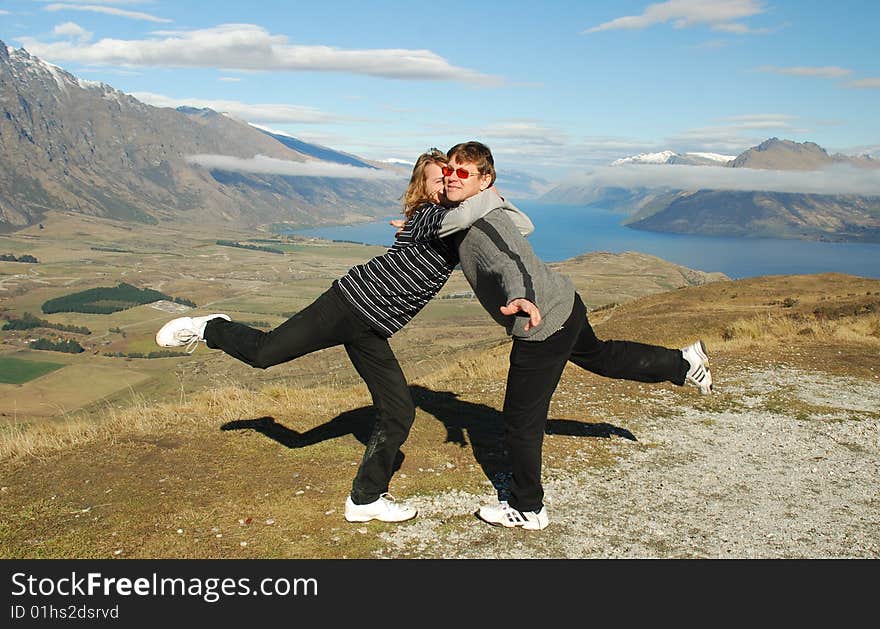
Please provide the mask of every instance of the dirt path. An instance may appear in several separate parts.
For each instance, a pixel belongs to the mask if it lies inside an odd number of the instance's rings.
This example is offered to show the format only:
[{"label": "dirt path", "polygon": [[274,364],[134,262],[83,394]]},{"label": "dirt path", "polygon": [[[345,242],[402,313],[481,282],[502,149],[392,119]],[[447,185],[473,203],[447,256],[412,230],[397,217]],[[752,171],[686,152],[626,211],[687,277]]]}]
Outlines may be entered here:
[{"label": "dirt path", "polygon": [[[461,493],[412,498],[421,511],[417,519],[381,535],[386,544],[377,557],[529,558],[880,558],[880,381],[842,377],[790,367],[729,364],[718,394],[710,399],[697,396],[685,398],[666,389],[644,386],[639,393],[657,412],[645,412],[641,421],[607,419],[611,423],[631,429],[639,441],[615,437],[602,441],[617,463],[607,468],[580,465],[577,454],[564,461],[545,459],[544,479],[551,526],[541,533],[493,528],[474,519],[466,522],[449,516],[470,512],[495,496]],[[547,440],[572,438],[550,434]]]}]

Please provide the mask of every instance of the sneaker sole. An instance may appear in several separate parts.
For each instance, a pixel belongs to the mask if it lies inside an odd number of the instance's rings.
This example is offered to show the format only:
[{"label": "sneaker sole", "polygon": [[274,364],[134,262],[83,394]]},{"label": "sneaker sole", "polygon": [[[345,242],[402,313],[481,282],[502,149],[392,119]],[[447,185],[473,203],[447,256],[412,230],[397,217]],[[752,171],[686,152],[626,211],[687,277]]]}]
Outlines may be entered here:
[{"label": "sneaker sole", "polygon": [[403,522],[411,520],[418,516],[418,511],[411,516],[400,519],[384,519],[379,517],[363,516],[353,516],[351,517],[347,515],[344,516],[346,521],[352,523],[363,523],[375,520],[392,523]]},{"label": "sneaker sole", "polygon": [[355,517],[351,518],[345,515],[345,521],[354,524],[365,522],[372,522],[373,520],[377,520],[380,522],[408,522],[416,517],[419,513],[415,513],[407,518],[403,518],[399,520],[383,520],[382,518],[360,517]]}]

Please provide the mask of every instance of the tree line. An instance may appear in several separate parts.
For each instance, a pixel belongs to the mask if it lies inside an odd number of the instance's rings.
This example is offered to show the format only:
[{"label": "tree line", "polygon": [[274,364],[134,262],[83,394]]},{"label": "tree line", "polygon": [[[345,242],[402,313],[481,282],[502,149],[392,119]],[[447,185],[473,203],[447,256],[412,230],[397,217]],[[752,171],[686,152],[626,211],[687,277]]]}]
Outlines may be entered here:
[{"label": "tree line", "polygon": [[35,316],[29,312],[25,312],[20,319],[10,319],[3,325],[2,330],[22,330],[38,328],[44,328],[55,329],[61,331],[87,335],[91,335],[91,330],[84,326],[76,326],[53,323]]},{"label": "tree line", "polygon": [[132,352],[128,353],[124,352],[116,352],[104,353],[105,356],[123,358],[136,358],[149,359],[175,357],[190,356],[186,352],[166,350],[158,350],[147,353],[137,352]]},{"label": "tree line", "polygon": [[0,261],[22,262],[25,263],[38,263],[38,259],[30,254],[24,254],[18,257],[12,254],[0,254]]},{"label": "tree line", "polygon": [[114,287],[99,287],[48,300],[42,304],[41,309],[43,313],[48,314],[60,312],[77,312],[93,314],[108,314],[141,305],[161,300],[166,300],[185,305],[195,307],[195,303],[186,299],[173,297],[152,289],[140,289],[130,284],[123,282]]},{"label": "tree line", "polygon": [[254,245],[250,244],[243,244],[239,242],[226,240],[217,240],[215,244],[223,246],[233,247],[279,254],[283,255],[284,251],[278,248]]},{"label": "tree line", "polygon": [[84,349],[77,341],[68,339],[60,339],[54,340],[42,338],[29,341],[28,346],[32,349],[46,350],[67,353],[81,353],[85,351]]}]

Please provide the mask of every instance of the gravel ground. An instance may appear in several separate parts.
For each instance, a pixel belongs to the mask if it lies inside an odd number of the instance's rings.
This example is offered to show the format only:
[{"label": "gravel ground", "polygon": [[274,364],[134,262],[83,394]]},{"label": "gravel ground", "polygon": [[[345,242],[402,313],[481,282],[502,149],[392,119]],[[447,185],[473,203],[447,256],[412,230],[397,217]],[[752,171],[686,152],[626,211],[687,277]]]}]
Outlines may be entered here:
[{"label": "gravel ground", "polygon": [[[697,395],[692,406],[681,406],[682,398],[665,389],[645,385],[641,393],[666,412],[639,421],[637,442],[617,437],[605,440],[617,462],[609,468],[579,467],[578,460],[544,462],[545,500],[551,519],[551,526],[540,532],[494,528],[472,517],[460,517],[495,498],[489,483],[484,496],[459,492],[408,499],[421,511],[418,518],[380,536],[386,544],[377,557],[458,558],[880,558],[880,383],[781,366],[758,367],[742,365],[709,402]],[[624,427],[629,420],[608,418],[609,422]],[[550,435],[547,440],[566,437]]]}]

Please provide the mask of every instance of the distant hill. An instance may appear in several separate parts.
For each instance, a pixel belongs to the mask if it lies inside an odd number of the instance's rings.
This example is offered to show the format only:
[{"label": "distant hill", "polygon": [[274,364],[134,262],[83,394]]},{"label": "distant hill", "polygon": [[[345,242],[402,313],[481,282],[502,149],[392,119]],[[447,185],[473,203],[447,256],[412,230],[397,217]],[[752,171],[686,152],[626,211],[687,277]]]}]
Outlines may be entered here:
[{"label": "distant hill", "polygon": [[868,242],[880,242],[880,200],[854,195],[820,195],[774,192],[762,192],[706,190],[669,194],[656,199],[641,212],[626,222],[629,227],[657,232],[752,237],[757,236],[813,240]]},{"label": "distant hill", "polygon": [[[15,51],[0,41],[0,229],[13,229],[39,222],[48,212],[66,211],[132,222],[222,223],[249,226],[282,221],[303,225],[360,220],[396,213],[405,181],[398,167],[379,168],[356,158],[289,138],[261,131],[240,120],[208,109],[152,107],[105,84],[85,81],[20,49]],[[232,170],[221,161],[208,168],[192,161],[195,155],[220,156],[228,160],[250,160],[260,155],[276,164],[346,165],[358,167],[353,178],[290,175]]]},{"label": "distant hill", "polygon": [[799,143],[787,140],[781,140],[775,137],[769,139],[757,146],[745,151],[734,159],[729,165],[734,168],[768,169],[775,170],[817,170],[833,165],[844,164],[867,168],[880,168],[880,162],[867,156],[853,157],[840,154],[829,155],[825,149],[812,142]]},{"label": "distant hill", "polygon": [[[572,204],[593,204],[629,215],[625,222],[629,227],[660,232],[714,235],[771,237],[818,240],[880,242],[880,197],[855,194],[824,194],[750,190],[713,189],[710,183],[703,189],[681,189],[667,185],[643,185],[630,187],[588,182],[560,184],[540,199],[548,202]],[[787,172],[849,167],[869,170],[880,169],[880,161],[864,156],[831,155],[817,144],[771,138],[727,161],[721,155],[696,153],[680,154],[670,151],[638,155],[617,160],[606,171],[616,167],[669,168],[685,165],[709,169],[705,180],[710,181],[709,173],[724,168]],[[691,179],[700,180],[693,169]],[[646,177],[657,172],[644,170]]]},{"label": "distant hill", "polygon": [[311,144],[290,136],[263,129],[255,125],[251,125],[259,131],[275,139],[284,145],[302,154],[311,156],[321,160],[334,163],[378,170],[379,169],[358,158],[329,148]]}]

